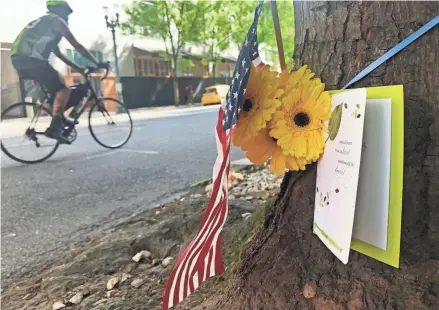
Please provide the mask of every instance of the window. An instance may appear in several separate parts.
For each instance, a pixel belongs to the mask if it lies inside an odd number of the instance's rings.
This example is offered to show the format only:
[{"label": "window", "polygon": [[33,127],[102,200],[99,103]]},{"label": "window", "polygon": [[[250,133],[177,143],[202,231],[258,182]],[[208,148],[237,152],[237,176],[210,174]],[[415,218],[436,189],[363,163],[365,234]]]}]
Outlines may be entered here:
[{"label": "window", "polygon": [[205,90],[205,93],[216,93],[217,91],[217,89],[215,88],[209,88]]},{"label": "window", "polygon": [[169,76],[170,74],[170,65],[168,61],[162,61],[161,64],[161,76]]},{"label": "window", "polygon": [[145,59],[135,58],[134,60],[135,72],[136,76],[140,76],[147,77],[145,76],[165,77],[169,76],[170,72],[170,62],[165,60],[155,59]]},{"label": "window", "polygon": [[154,76],[153,60],[148,60],[148,66],[149,70],[148,71],[148,75],[153,76]]},{"label": "window", "polygon": [[135,73],[136,76],[143,76],[142,68],[142,64],[140,59],[134,59]]},{"label": "window", "polygon": [[155,75],[156,76],[160,76],[159,65],[160,64],[156,61],[155,61],[154,65],[155,73],[154,71]]},{"label": "window", "polygon": [[147,71],[148,73],[147,68],[148,70],[147,66],[147,62],[144,60],[140,60],[142,68],[142,76],[147,76]]},{"label": "window", "polygon": [[165,76],[166,74],[165,66],[165,62],[164,61],[160,61],[160,76]]}]

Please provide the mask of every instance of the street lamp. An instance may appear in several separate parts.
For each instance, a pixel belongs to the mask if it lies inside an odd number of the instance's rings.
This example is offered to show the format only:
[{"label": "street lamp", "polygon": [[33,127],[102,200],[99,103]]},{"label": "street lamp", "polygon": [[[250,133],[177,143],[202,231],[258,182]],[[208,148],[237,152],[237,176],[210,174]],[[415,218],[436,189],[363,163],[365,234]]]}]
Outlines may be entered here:
[{"label": "street lamp", "polygon": [[[118,94],[119,101],[123,101],[122,96],[122,87],[120,79],[119,67],[117,49],[116,38],[115,34],[116,30],[116,28],[120,26],[119,19],[119,14],[120,13],[116,12],[114,17],[112,13],[110,18],[109,16],[110,14],[109,9],[106,5],[102,8],[104,9],[106,24],[107,28],[111,29],[112,34],[113,44],[114,60],[115,64],[116,82],[116,90]],[[118,104],[118,110],[120,110],[116,112],[121,112]],[[117,9],[117,5],[114,5],[114,8]]]}]

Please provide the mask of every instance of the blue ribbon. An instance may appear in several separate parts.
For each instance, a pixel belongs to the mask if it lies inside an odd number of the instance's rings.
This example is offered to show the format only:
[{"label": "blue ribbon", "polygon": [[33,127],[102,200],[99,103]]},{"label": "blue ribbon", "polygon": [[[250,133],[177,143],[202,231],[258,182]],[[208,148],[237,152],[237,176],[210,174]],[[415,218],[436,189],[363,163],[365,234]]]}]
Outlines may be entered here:
[{"label": "blue ribbon", "polygon": [[342,88],[345,89],[357,82],[373,71],[378,67],[394,56],[409,45],[427,32],[434,27],[439,23],[439,16],[436,16],[435,18],[420,28],[398,44],[376,60],[362,71]]}]

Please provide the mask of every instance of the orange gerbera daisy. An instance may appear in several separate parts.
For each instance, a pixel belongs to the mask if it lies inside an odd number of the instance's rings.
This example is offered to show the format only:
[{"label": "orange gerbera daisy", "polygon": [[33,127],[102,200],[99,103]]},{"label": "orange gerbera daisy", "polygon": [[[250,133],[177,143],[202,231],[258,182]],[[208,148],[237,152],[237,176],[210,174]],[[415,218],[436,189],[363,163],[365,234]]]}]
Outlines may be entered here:
[{"label": "orange gerbera daisy", "polygon": [[276,140],[269,135],[269,128],[264,128],[251,140],[243,144],[241,148],[244,151],[247,158],[256,165],[261,165],[268,161],[271,157],[270,168],[270,172],[271,172],[279,176],[285,173],[286,170],[291,170],[295,171],[300,170],[305,170],[305,165],[310,162],[303,158],[298,158],[284,154],[281,148],[277,145]]}]

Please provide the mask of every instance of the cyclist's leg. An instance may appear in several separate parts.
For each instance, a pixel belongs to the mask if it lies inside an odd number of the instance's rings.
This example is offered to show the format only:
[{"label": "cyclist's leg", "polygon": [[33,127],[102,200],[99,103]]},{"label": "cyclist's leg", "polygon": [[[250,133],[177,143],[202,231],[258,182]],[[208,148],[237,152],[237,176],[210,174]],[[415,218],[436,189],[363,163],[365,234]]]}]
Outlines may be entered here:
[{"label": "cyclist's leg", "polygon": [[70,95],[70,89],[66,85],[63,79],[59,73],[48,63],[41,63],[37,70],[37,81],[47,89],[51,93],[55,95],[53,106],[53,115],[52,122],[49,128],[62,131],[64,118],[63,114]]},{"label": "cyclist's leg", "polygon": [[63,112],[70,95],[70,90],[66,85],[59,73],[47,62],[42,60],[27,57],[15,56],[12,63],[18,72],[25,70],[27,74],[30,74],[33,79],[46,88],[48,92],[55,95],[52,120],[50,125],[46,132],[47,137],[56,139],[61,142],[68,142],[68,140],[62,135],[64,126],[64,119]]}]

